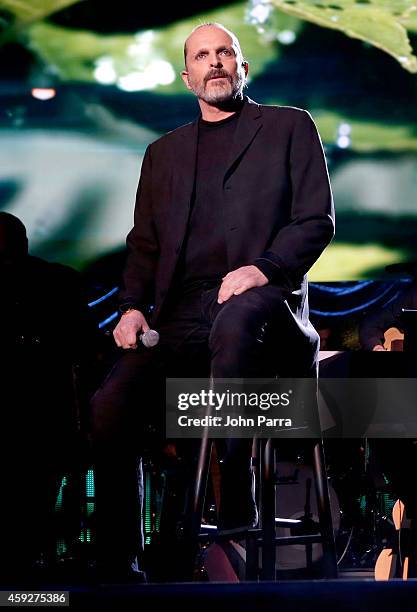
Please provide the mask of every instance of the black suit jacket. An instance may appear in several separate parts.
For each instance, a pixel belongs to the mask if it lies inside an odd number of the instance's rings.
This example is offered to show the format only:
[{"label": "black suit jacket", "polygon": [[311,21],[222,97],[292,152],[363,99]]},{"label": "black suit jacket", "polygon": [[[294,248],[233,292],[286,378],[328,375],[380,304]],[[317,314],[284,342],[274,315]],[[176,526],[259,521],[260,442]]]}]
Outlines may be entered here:
[{"label": "black suit jacket", "polygon": [[[223,181],[225,207],[222,221],[226,233],[229,270],[258,262],[276,270],[275,281],[282,285],[284,295],[298,323],[309,333],[306,274],[334,235],[334,209],[326,164],[320,138],[309,112],[296,108],[259,105],[247,97],[238,120]],[[122,304],[134,304],[143,311],[146,304],[155,304],[149,323],[155,325],[171,283],[185,234],[190,211],[195,172],[198,131],[198,119],[167,134],[148,146],[143,161],[136,202],[134,226],[127,238],[128,254],[120,300]]]}]

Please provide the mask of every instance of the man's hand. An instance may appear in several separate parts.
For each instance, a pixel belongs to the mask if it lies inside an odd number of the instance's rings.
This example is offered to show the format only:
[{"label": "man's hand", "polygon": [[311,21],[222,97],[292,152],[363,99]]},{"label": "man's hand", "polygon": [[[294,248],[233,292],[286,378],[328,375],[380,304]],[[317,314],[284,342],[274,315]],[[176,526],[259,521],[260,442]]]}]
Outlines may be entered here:
[{"label": "man's hand", "polygon": [[383,345],[379,344],[375,345],[372,349],[372,351],[386,351],[386,350]]},{"label": "man's hand", "polygon": [[247,266],[243,266],[230,272],[222,279],[223,281],[220,287],[217,301],[220,304],[226,301],[233,295],[238,295],[251,288],[266,285],[268,282],[268,278],[254,265]]},{"label": "man's hand", "polygon": [[130,310],[123,314],[113,332],[114,339],[118,347],[125,349],[133,349],[137,348],[137,334],[140,332],[144,333],[150,329],[148,324],[143,314],[138,310]]}]

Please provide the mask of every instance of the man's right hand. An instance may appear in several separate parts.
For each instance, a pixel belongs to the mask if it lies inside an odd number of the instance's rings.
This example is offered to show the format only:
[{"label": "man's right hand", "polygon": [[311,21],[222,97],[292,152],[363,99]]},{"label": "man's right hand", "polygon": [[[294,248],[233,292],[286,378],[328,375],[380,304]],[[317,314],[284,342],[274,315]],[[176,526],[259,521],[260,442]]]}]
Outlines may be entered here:
[{"label": "man's right hand", "polygon": [[138,333],[144,333],[150,329],[144,315],[138,310],[130,310],[123,314],[113,332],[114,339],[118,347],[125,349],[133,349],[137,348],[137,339]]}]

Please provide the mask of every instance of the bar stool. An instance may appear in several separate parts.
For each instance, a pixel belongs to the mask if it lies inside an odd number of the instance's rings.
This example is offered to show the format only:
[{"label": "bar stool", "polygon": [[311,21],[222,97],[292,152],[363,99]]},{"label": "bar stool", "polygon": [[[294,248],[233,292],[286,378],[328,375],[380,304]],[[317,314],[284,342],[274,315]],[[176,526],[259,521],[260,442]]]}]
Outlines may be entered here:
[{"label": "bar stool", "polygon": [[[258,440],[258,504],[260,511],[260,527],[242,532],[241,539],[246,539],[246,580],[276,580],[276,546],[305,545],[307,554],[313,544],[320,543],[323,549],[323,578],[337,578],[337,563],[328,486],[324,459],[323,444],[321,439],[307,439],[303,442],[308,446],[311,453],[319,522],[319,533],[310,535],[293,535],[286,537],[276,537],[276,526],[288,526],[285,519],[277,518],[276,497],[277,476],[276,469],[276,453],[279,446],[279,440],[265,439]],[[219,538],[215,530],[207,534],[201,535],[201,520],[203,514],[213,443],[206,430],[201,441],[195,477],[188,500],[186,515],[190,517],[185,536],[191,544],[191,554],[193,559],[198,550],[198,541],[204,539],[214,541]],[[262,572],[259,567],[259,549],[261,549]],[[316,369],[312,374],[314,378],[317,373]]]},{"label": "bar stool", "polygon": [[[323,552],[322,573],[324,578],[337,578],[337,562],[327,476],[326,471],[322,438],[305,438],[302,442],[305,452],[310,456],[317,503],[318,525],[318,533],[283,536],[276,536],[276,527],[288,527],[289,517],[281,517],[279,506],[279,496],[275,488],[279,485],[279,477],[277,471],[277,454],[280,448],[280,439],[262,439],[258,441],[258,469],[260,529],[248,534],[247,547],[246,580],[276,580],[276,558],[277,546],[284,546],[301,545],[306,547],[306,563],[307,569],[312,569],[312,544],[321,544]],[[319,404],[315,395],[312,410],[313,427],[316,431],[320,430]],[[310,379],[318,379],[318,363],[316,367],[308,373]],[[262,571],[259,567],[259,547],[261,551]],[[319,353],[319,362],[322,357]]]},{"label": "bar stool", "polygon": [[[311,548],[313,544],[321,543],[323,551],[323,578],[337,578],[337,563],[327,479],[325,468],[322,440],[306,440],[311,452],[319,522],[319,534],[304,535],[276,536],[276,527],[289,525],[288,517],[278,518],[279,510],[279,496],[275,495],[278,482],[278,475],[276,469],[276,454],[279,449],[279,440],[263,439],[259,442],[260,453],[259,460],[259,467],[260,481],[259,485],[260,513],[260,528],[249,531],[247,535],[246,580],[276,580],[276,546],[304,545],[306,549],[307,569],[311,569],[312,563]],[[261,548],[262,568],[260,572],[258,548]],[[278,496],[278,508],[276,503]]]}]

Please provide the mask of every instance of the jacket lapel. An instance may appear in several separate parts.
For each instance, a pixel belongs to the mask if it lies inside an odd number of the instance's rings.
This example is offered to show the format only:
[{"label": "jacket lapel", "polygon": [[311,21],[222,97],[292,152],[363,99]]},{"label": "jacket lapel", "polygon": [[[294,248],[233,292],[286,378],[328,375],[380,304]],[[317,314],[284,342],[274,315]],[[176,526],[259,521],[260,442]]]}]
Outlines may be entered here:
[{"label": "jacket lapel", "polygon": [[236,127],[225,174],[224,183],[233,171],[234,167],[251,143],[262,125],[260,106],[249,98],[245,96],[245,103],[242,108],[238,122]]},{"label": "jacket lapel", "polygon": [[175,179],[175,196],[177,201],[181,206],[186,205],[188,210],[190,204],[194,185],[196,165],[196,160],[198,137],[198,118],[184,128],[179,135],[181,141],[178,150],[178,156],[176,160]]},{"label": "jacket lapel", "polygon": [[174,165],[172,191],[172,203],[167,220],[168,226],[172,229],[170,237],[171,241],[177,245],[181,243],[184,237],[189,216],[195,177],[198,130],[198,119],[193,122],[185,126],[178,135]]}]

